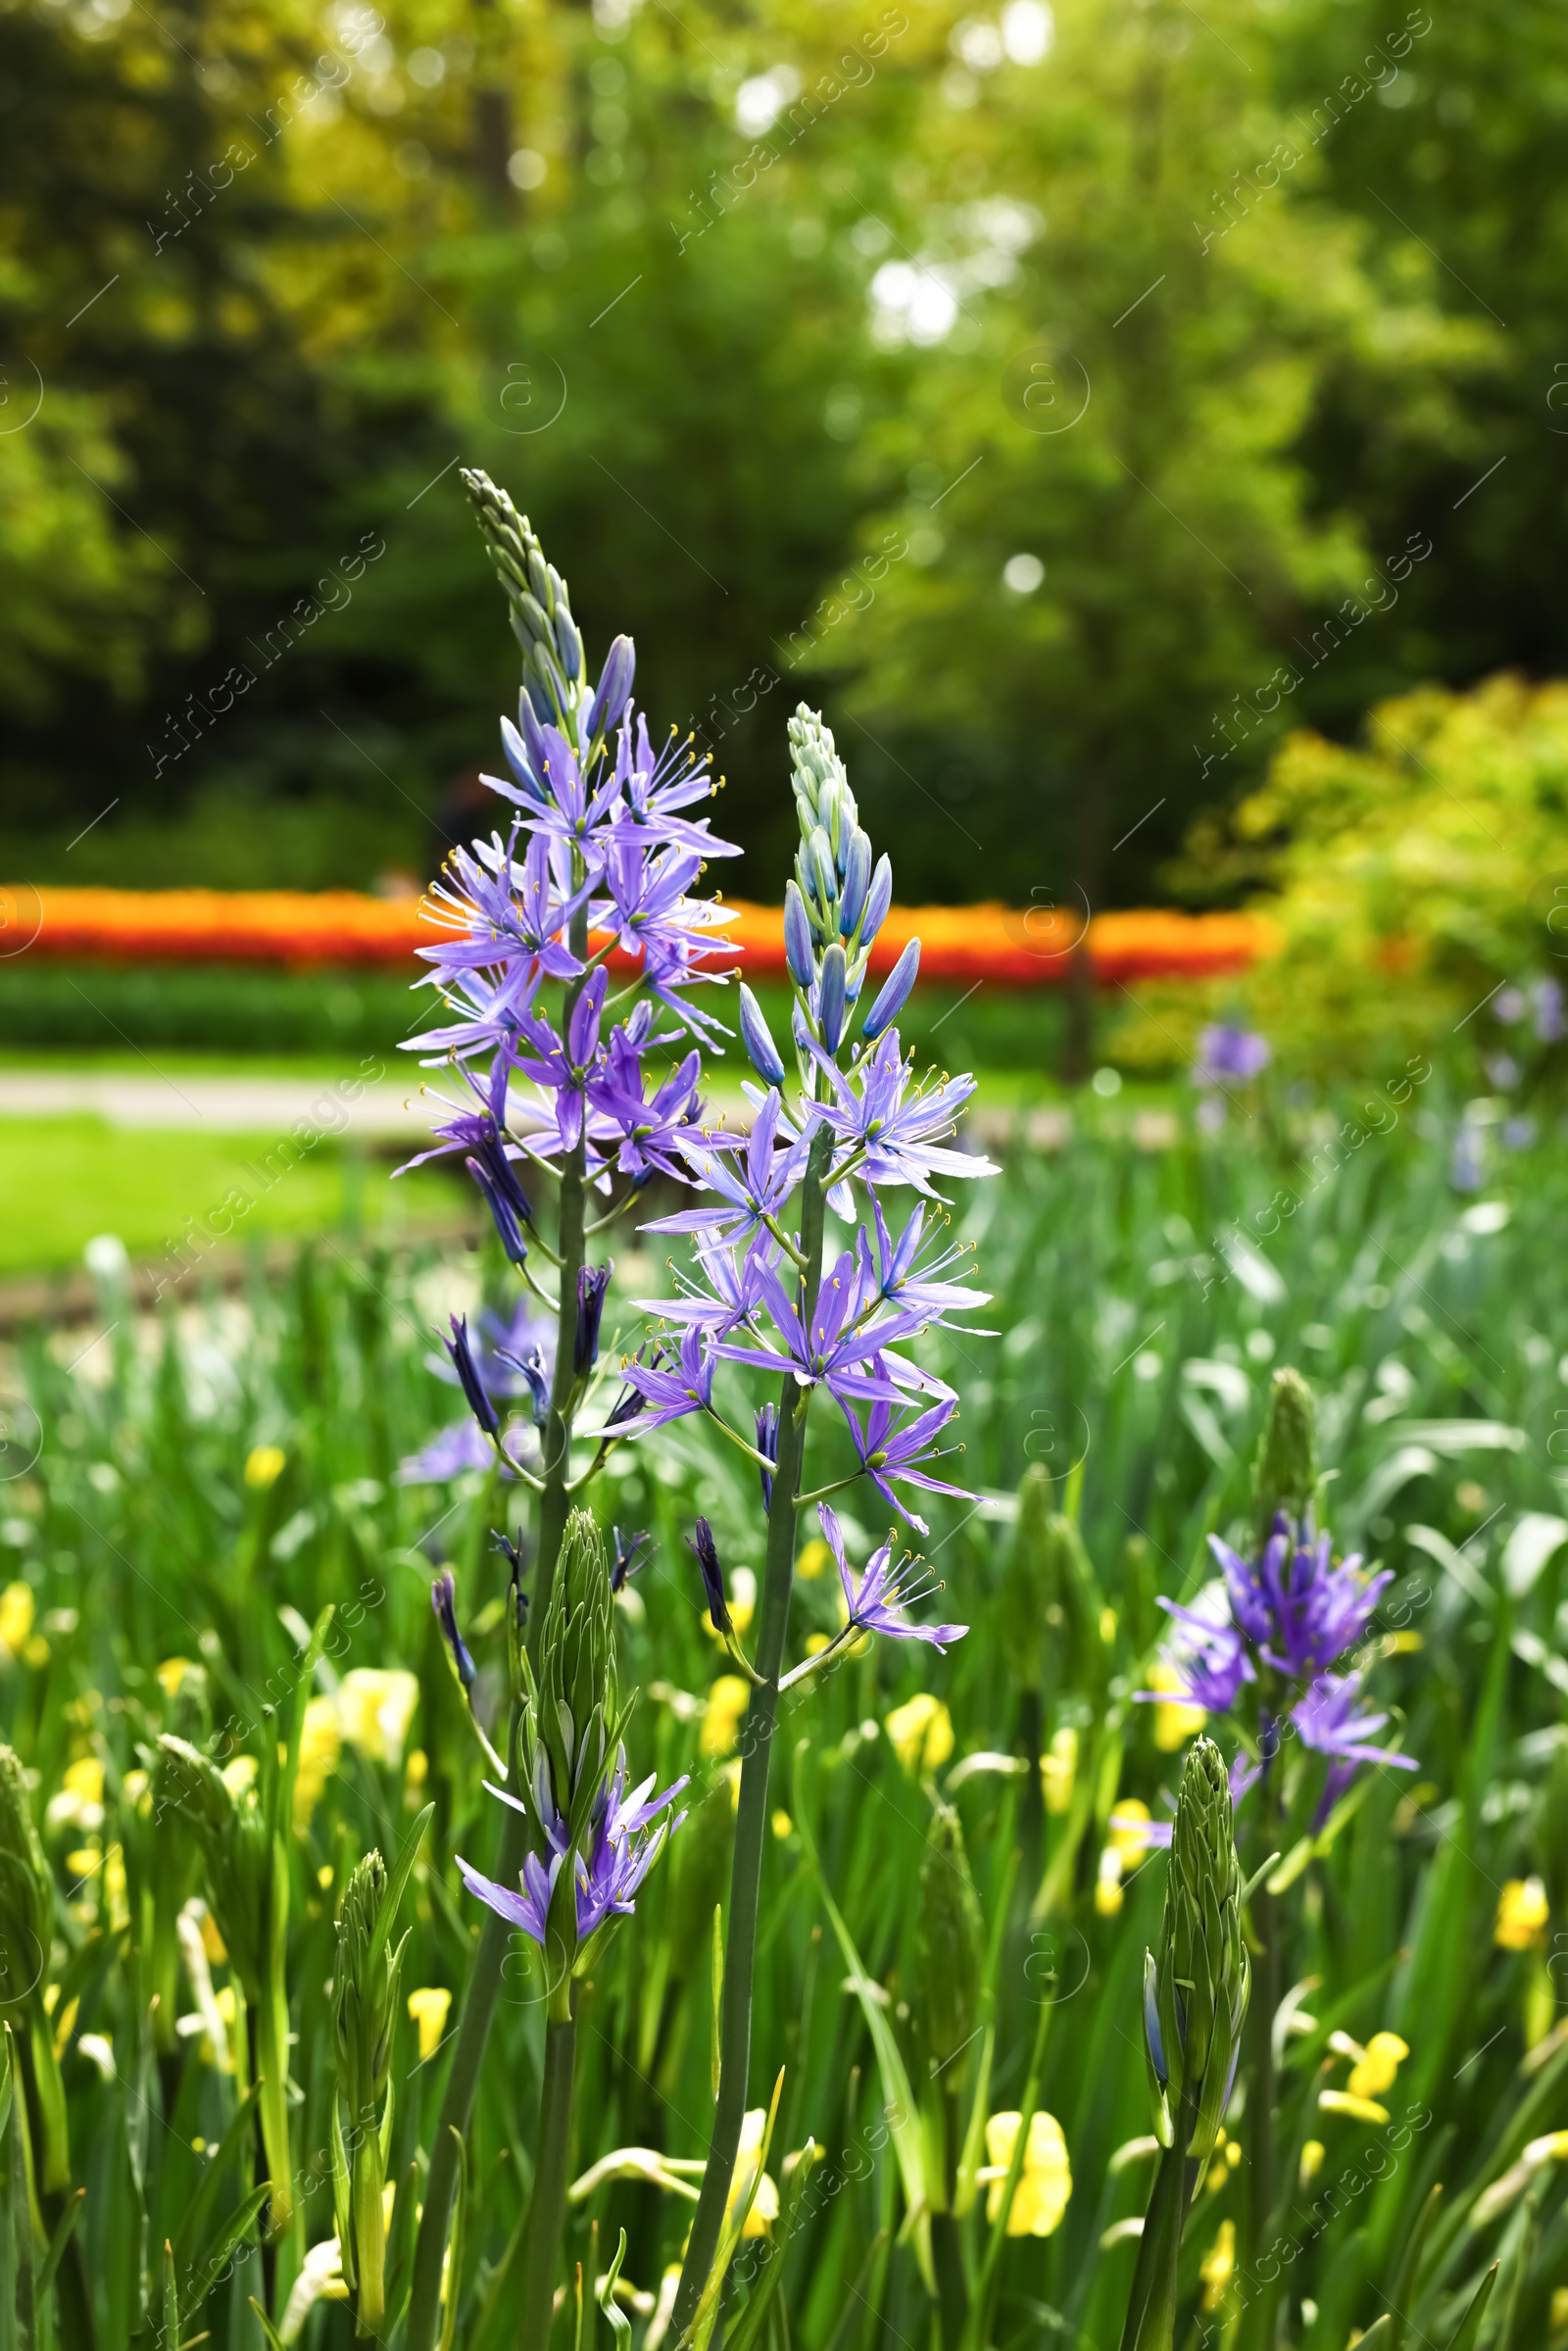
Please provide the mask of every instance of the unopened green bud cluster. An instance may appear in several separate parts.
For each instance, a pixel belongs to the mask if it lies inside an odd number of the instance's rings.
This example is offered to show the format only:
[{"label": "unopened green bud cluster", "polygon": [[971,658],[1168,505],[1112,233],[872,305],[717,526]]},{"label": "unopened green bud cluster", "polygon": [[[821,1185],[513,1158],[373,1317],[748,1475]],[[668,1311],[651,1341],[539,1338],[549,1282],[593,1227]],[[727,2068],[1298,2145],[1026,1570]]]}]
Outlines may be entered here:
[{"label": "unopened green bud cluster", "polygon": [[1184,2131],[1189,2154],[1200,2158],[1211,2153],[1232,2084],[1250,1988],[1250,1967],[1240,1920],[1243,1886],[1234,1841],[1233,1809],[1226,1767],[1214,1741],[1200,1738],[1189,1752],[1179,1794],[1169,1861],[1159,1954],[1145,1954],[1146,2045],[1157,2136],[1168,2148]]},{"label": "unopened green bud cluster", "polygon": [[1277,1513],[1283,1512],[1297,1526],[1308,1519],[1317,1480],[1314,1400],[1307,1383],[1297,1370],[1283,1366],[1273,1376],[1265,1422],[1254,1466],[1254,1532],[1259,1551],[1267,1542]]}]

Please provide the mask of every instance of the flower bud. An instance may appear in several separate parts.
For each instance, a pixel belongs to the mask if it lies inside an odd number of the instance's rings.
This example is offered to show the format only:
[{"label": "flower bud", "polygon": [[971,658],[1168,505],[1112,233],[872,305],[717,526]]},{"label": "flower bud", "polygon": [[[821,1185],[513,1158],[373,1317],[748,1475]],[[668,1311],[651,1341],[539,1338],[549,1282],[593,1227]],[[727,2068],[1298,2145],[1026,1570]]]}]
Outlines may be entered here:
[{"label": "flower bud", "polygon": [[836,942],[826,950],[823,958],[818,1016],[823,1044],[829,1053],[836,1053],[842,1039],[846,1009],[846,991],[847,971],[845,952],[841,944]]},{"label": "flower bud", "polygon": [[583,667],[583,651],[582,640],[568,610],[564,603],[555,615],[554,632],[562,666],[568,681],[574,683],[581,678]]},{"label": "flower bud", "polygon": [[479,1157],[469,1155],[466,1162],[467,1170],[486,1201],[504,1252],[512,1264],[519,1268],[525,1263],[528,1251],[513,1196],[513,1187],[504,1186]]},{"label": "flower bud", "polygon": [[1169,1859],[1159,1954],[1146,1956],[1145,1996],[1146,2044],[1157,2134],[1167,2147],[1184,2131],[1189,2155],[1200,2158],[1210,2154],[1234,2080],[1250,1988],[1250,1968],[1241,1926],[1242,1880],[1235,1849],[1229,1778],[1217,1745],[1200,1737],[1190,1750],[1181,1784]]},{"label": "flower bud", "polygon": [[597,1360],[604,1300],[613,1269],[613,1260],[608,1260],[603,1266],[581,1266],[578,1276],[578,1307],[573,1355],[574,1371],[581,1378]]},{"label": "flower bud", "polygon": [[1282,1366],[1272,1378],[1267,1411],[1253,1471],[1254,1534],[1259,1552],[1267,1542],[1279,1512],[1298,1526],[1306,1520],[1316,1485],[1315,1407],[1311,1391],[1298,1370]]},{"label": "flower bud", "polygon": [[617,725],[631,693],[635,665],[635,653],[632,640],[623,634],[615,637],[612,644],[589,710],[586,729],[589,743]]},{"label": "flower bud", "polygon": [[458,1374],[465,1396],[475,1418],[486,1435],[494,1438],[500,1429],[499,1414],[483,1385],[468,1341],[466,1317],[451,1316],[452,1338],[443,1343]]},{"label": "flower bud", "polygon": [[387,1869],[379,1851],[372,1849],[355,1868],[344,1890],[337,1917],[337,1949],[333,1983],[334,2024],[340,2091],[355,2129],[372,2131],[389,2076],[403,1944],[391,1949],[385,1936],[377,1937],[377,1922],[387,1889]]},{"label": "flower bud", "polygon": [[877,996],[863,1023],[863,1034],[868,1042],[875,1042],[899,1015],[911,991],[918,970],[920,948],[919,939],[911,939],[905,948]]},{"label": "flower bud", "polygon": [[838,875],[829,834],[818,824],[810,834],[808,846],[808,869],[814,886],[810,893],[824,910],[832,906],[838,895]]},{"label": "flower bud", "polygon": [[785,894],[784,934],[787,963],[792,977],[798,987],[809,988],[815,975],[810,928],[803,896],[796,880],[787,882]]},{"label": "flower bud", "polygon": [[733,1628],[724,1589],[723,1574],[710,1525],[707,1517],[698,1517],[693,1535],[686,1539],[698,1559],[713,1629],[723,1636],[729,1636]]},{"label": "flower bud", "polygon": [[841,934],[847,939],[856,934],[865,907],[871,881],[871,844],[863,829],[856,826],[850,836],[844,865],[844,884],[840,919]]},{"label": "flower bud", "polygon": [[745,982],[739,984],[738,1004],[741,1034],[754,1066],[768,1086],[782,1086],[784,1079],[784,1066],[756,997]]},{"label": "flower bud", "polygon": [[465,1690],[469,1690],[477,1677],[474,1662],[463,1640],[457,1623],[455,1580],[452,1569],[447,1566],[433,1582],[431,1588],[432,1608],[451,1655],[460,1682]]},{"label": "flower bud", "polygon": [[601,1536],[591,1513],[577,1508],[567,1519],[541,1638],[539,1679],[538,1734],[549,1759],[557,1811],[570,1819],[574,1798],[590,1780],[596,1788],[605,1757],[607,1720],[615,1702],[612,1598]]},{"label": "flower bud", "polygon": [[878,933],[892,904],[892,870],[889,858],[885,853],[878,860],[870,882],[867,900],[860,925],[862,945],[868,946]]}]

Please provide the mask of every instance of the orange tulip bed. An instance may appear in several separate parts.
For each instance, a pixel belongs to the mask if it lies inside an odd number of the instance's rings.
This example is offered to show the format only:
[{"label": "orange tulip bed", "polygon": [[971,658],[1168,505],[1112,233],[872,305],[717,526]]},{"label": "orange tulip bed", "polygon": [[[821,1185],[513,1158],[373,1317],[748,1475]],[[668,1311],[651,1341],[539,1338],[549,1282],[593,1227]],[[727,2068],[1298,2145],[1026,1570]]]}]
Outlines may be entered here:
[{"label": "orange tulip bed", "polygon": [[[280,965],[297,969],[406,964],[451,929],[428,901],[389,900],[352,892],[64,889],[3,893],[16,927],[33,932],[29,952],[43,956],[137,963],[225,962]],[[911,935],[922,939],[921,979],[972,986],[983,980],[1019,990],[1064,982],[1085,934],[1079,915],[1042,907],[1011,909],[994,902],[966,907],[893,907],[872,951],[872,972],[888,969]],[[1087,924],[1087,948],[1094,979],[1101,985],[1147,978],[1205,979],[1245,970],[1273,947],[1273,928],[1265,917],[1244,913],[1190,914],[1142,908],[1097,915]],[[782,910],[742,902],[734,904],[729,936],[741,972],[756,980],[785,975]],[[633,961],[616,951],[612,966]]]}]

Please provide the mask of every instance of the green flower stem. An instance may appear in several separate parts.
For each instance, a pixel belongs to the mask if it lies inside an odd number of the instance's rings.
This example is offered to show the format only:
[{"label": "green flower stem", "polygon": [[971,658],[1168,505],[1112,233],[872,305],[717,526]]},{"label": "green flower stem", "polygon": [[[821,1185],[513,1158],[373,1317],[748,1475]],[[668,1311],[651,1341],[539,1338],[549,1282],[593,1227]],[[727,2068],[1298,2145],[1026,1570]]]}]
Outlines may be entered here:
[{"label": "green flower stem", "polygon": [[354,2255],[357,2277],[357,2332],[362,2336],[378,2333],[385,2318],[385,2235],[382,2195],[383,2178],[376,2119],[372,2114],[357,2120],[355,2148],[352,2156]]},{"label": "green flower stem", "polygon": [[569,1978],[553,2000],[546,2032],[544,2070],[533,2189],[526,2227],[523,2284],[518,2338],[519,2351],[547,2351],[553,2315],[555,2283],[565,2212],[575,2049],[575,2022],[571,2012],[572,1988]]},{"label": "green flower stem", "polygon": [[288,2021],[286,1992],[272,1981],[263,1984],[256,2009],[257,2073],[260,2080],[259,2114],[264,2152],[271,2184],[270,2219],[274,2234],[281,2234],[293,2218],[292,2170],[287,2097]]},{"label": "green flower stem", "polygon": [[[412,2284],[406,2351],[432,2351],[439,2326],[441,2280],[448,2229],[459,2175],[457,2134],[466,2131],[513,1932],[509,1924],[487,1908],[476,1948],[429,2169]],[[522,1816],[507,1805],[496,1868],[499,1883],[511,1885],[518,1879],[527,1850],[527,1824]]]},{"label": "green flower stem", "polygon": [[1120,2351],[1171,2351],[1177,2301],[1180,2247],[1188,2209],[1200,2167],[1186,2152],[1196,2115],[1196,2098],[1187,2098],[1178,2113],[1173,2145],[1162,2152],[1144,2226]]},{"label": "green flower stem", "polygon": [[[487,1909],[473,1959],[463,2017],[434,2142],[414,2267],[405,2351],[433,2351],[439,2325],[441,2276],[459,2174],[459,2143],[466,2134],[513,1929]],[[581,1140],[562,1170],[558,1241],[561,1265],[557,1347],[551,1406],[544,1437],[545,1489],[538,1505],[538,1534],[527,1641],[530,1659],[536,1661],[569,1502],[570,1439],[578,1279],[584,1251],[585,1146]],[[496,1873],[499,1884],[517,1883],[527,1851],[527,1824],[522,1816],[507,1805]],[[587,918],[585,909],[573,918],[568,939],[573,955],[586,963]],[[568,986],[563,1016],[564,1031],[582,982]],[[509,1761],[515,1756],[515,1721],[508,1744]]]},{"label": "green flower stem", "polygon": [[[1249,1905],[1257,1945],[1247,2033],[1249,2037],[1246,2109],[1247,2170],[1243,2241],[1239,2248],[1238,2269],[1253,2275],[1266,2247],[1277,2193],[1275,2148],[1277,2091],[1272,2042],[1273,2023],[1282,1996],[1279,1905],[1264,1882]],[[1259,1787],[1255,1851],[1260,1861],[1277,1849],[1277,1758]],[[1265,2286],[1251,2303],[1242,2331],[1246,2342],[1271,2348],[1277,2328],[1277,2293]]]},{"label": "green flower stem", "polygon": [[[767,1816],[770,1756],[791,1597],[807,1415],[811,1392],[787,1377],[780,1403],[777,1463],[773,1480],[756,1661],[760,1679],[748,1716],[737,1812],[722,1999],[719,2085],[710,2145],[673,2311],[673,2333],[677,2340],[691,2322],[716,2254],[746,2108],[750,2064],[753,1983],[760,1875]],[[808,1326],[819,1289],[824,1209],[822,1181],[833,1139],[824,1127],[814,1140],[802,1189],[803,1318]]]}]

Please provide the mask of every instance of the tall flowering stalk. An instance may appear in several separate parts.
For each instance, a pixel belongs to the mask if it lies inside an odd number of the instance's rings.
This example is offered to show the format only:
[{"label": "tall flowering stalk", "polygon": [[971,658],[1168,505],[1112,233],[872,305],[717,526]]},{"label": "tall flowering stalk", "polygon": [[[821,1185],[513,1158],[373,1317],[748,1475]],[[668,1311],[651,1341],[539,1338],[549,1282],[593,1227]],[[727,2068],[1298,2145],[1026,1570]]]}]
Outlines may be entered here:
[{"label": "tall flowering stalk", "polygon": [[[656,1171],[684,1176],[680,1143],[700,1114],[701,1049],[717,1024],[691,1000],[697,983],[722,975],[724,909],[693,893],[707,858],[736,854],[694,809],[716,789],[704,761],[674,738],[658,752],[630,699],[636,658],[629,638],[616,637],[593,684],[565,584],[506,494],[477,471],[464,476],[510,607],[524,664],[516,724],[501,720],[507,774],[484,779],[499,797],[497,829],[451,857],[430,903],[451,935],[422,953],[444,1016],[412,1044],[455,1082],[456,1100],[442,1100],[430,1156],[460,1155],[488,1206],[505,1253],[543,1310],[539,1324],[501,1335],[487,1359],[458,1320],[446,1345],[481,1444],[506,1479],[520,1482],[537,1500],[531,1614],[516,1670],[506,1766],[510,1793],[518,1795],[529,1678],[536,1680],[569,1509],[642,1402],[632,1391],[606,1405],[599,1343],[613,1262],[593,1262],[592,1244],[631,1205]],[[427,2182],[410,2303],[407,2351],[430,2351],[437,2330],[442,2264],[458,2179],[458,2144],[468,2123],[510,1936],[530,1892],[529,1864],[549,1870],[539,1818],[508,1804],[494,1884],[507,1900],[492,1906],[476,1950]],[[637,980],[612,997],[605,964],[615,947],[640,958]],[[466,1654],[457,1631],[454,1595],[440,1592],[436,1603],[463,1686]],[[546,2089],[546,2121],[556,2130],[571,2071],[559,2060]],[[618,1790],[595,1832],[614,1846],[625,1803]],[[521,1636],[524,1607],[514,1551],[513,1630]],[[543,2295],[547,2326],[559,2218]],[[561,1868],[563,1903],[575,1872]],[[554,1193],[553,1218],[536,1204]]]},{"label": "tall flowering stalk", "polygon": [[1174,1823],[1159,1949],[1146,1954],[1144,2012],[1146,2056],[1156,2137],[1163,2152],[1144,2225],[1121,2351],[1171,2351],[1177,2304],[1179,2256],[1184,2224],[1201,2163],[1211,2154],[1235,2078],[1250,1990],[1250,1964],[1241,1927],[1245,1893],[1234,1842],[1231,1793],[1224,1762],[1214,1742],[1200,1738],[1187,1757]]},{"label": "tall flowering stalk", "polygon": [[[1209,1542],[1220,1574],[1191,1608],[1163,1601],[1174,1622],[1171,1652],[1181,1698],[1233,1725],[1241,1743],[1228,1773],[1235,1800],[1256,1791],[1250,1810],[1251,1850],[1258,1874],[1250,1905],[1257,1955],[1257,1994],[1248,2055],[1248,2160],[1244,2262],[1264,2244],[1278,2191],[1274,2163],[1276,2090],[1272,2026],[1283,1988],[1278,1899],[1308,1856],[1310,1837],[1321,1831],[1364,1764],[1415,1769],[1413,1759],[1372,1743],[1390,1717],[1362,1705],[1363,1671],[1335,1672],[1363,1638],[1391,1573],[1366,1574],[1358,1555],[1336,1562],[1329,1533],[1317,1530],[1314,1405],[1309,1388],[1296,1371],[1275,1374],[1253,1477],[1253,1551],[1249,1557],[1215,1536]],[[1324,1757],[1327,1768],[1304,1833],[1276,1871],[1287,1819],[1283,1748],[1288,1739]],[[1249,2321],[1250,2340],[1272,2342],[1274,2296],[1265,2290]],[[1151,1841],[1169,1841],[1171,1831],[1151,1830]],[[1154,1703],[1170,1691],[1138,1693]]]},{"label": "tall flowering stalk", "polygon": [[[984,1295],[947,1277],[962,1253],[927,1234],[934,1177],[975,1177],[994,1170],[949,1144],[972,1078],[914,1083],[894,1024],[916,977],[919,944],[911,941],[867,1009],[860,1009],[871,945],[892,902],[891,862],[874,857],[830,731],[804,706],[788,726],[801,842],[786,894],[785,932],[793,989],[792,1076],[751,991],[739,989],[740,1030],[760,1085],[749,1085],[751,1131],[687,1130],[677,1149],[703,1193],[697,1205],[654,1221],[649,1229],[691,1236],[695,1264],[674,1299],[644,1301],[664,1317],[667,1336],[649,1357],[626,1364],[625,1379],[643,1408],[625,1424],[632,1437],[700,1414],[755,1463],[767,1526],[755,1659],[746,1656],[727,1607],[722,1563],[705,1521],[694,1539],[713,1626],[753,1688],[739,1791],[722,1995],[719,2079],[710,2146],[672,2318],[677,2333],[690,2326],[712,2277],[747,2107],[756,1935],[772,1736],[779,1696],[867,1631],[945,1646],[963,1627],[915,1623],[908,1612],[936,1588],[917,1558],[896,1559],[892,1536],[857,1572],[828,1496],[862,1480],[906,1522],[925,1533],[906,1491],[962,1492],[936,1472],[941,1437],[957,1406],[955,1393],[901,1351],[921,1331],[984,1301]],[[812,1504],[839,1571],[846,1620],[837,1642],[784,1670],[799,1520]],[[808,1491],[804,1476],[808,1421],[818,1396],[839,1408],[855,1467]],[[755,1408],[750,1437],[727,1414],[716,1382],[734,1367],[777,1379],[776,1398]],[[924,1196],[895,1235],[882,1197],[906,1188]],[[823,1242],[829,1206],[855,1237],[827,1263]]]}]

